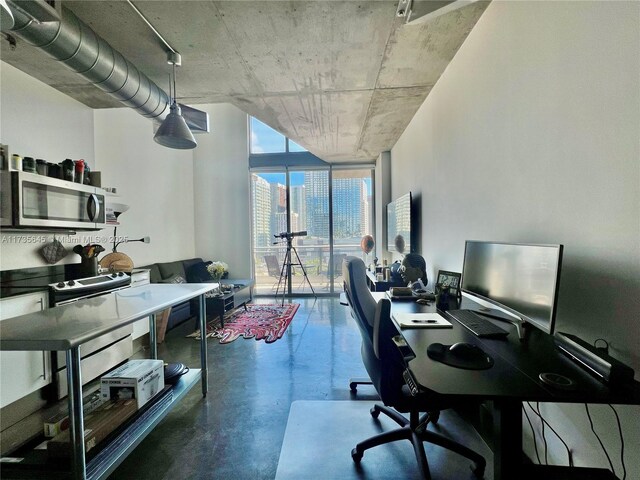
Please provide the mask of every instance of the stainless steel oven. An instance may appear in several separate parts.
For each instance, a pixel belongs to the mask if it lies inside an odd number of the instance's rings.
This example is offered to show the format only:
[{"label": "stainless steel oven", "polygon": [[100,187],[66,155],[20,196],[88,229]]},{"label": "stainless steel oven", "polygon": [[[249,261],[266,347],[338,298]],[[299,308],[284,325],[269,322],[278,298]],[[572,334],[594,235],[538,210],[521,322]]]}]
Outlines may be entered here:
[{"label": "stainless steel oven", "polygon": [[105,206],[105,194],[100,188],[26,172],[2,171],[0,175],[1,199],[0,203],[1,223],[2,227],[44,229],[98,230],[106,227]]},{"label": "stainless steel oven", "polygon": [[[114,367],[130,358],[133,352],[132,334],[133,330],[132,325],[128,325],[81,345],[81,367],[83,384],[88,383]],[[83,299],[107,294],[120,289],[129,288],[131,279],[128,275],[120,272],[116,274],[107,274],[55,283],[49,285],[49,301],[51,307],[62,306]],[[65,352],[52,352],[53,399],[60,399],[67,395],[66,359]]]}]

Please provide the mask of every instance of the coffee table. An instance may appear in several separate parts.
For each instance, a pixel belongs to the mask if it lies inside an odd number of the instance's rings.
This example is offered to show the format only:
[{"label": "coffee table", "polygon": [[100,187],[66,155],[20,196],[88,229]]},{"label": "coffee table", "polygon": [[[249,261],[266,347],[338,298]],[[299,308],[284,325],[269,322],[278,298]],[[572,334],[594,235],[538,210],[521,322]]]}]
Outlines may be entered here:
[{"label": "coffee table", "polygon": [[255,282],[250,279],[226,279],[221,281],[222,285],[229,285],[233,286],[231,291],[220,296],[206,298],[206,306],[208,321],[220,317],[221,326],[224,326],[224,314],[229,311],[242,306],[247,310],[246,304],[252,300],[252,288]]}]

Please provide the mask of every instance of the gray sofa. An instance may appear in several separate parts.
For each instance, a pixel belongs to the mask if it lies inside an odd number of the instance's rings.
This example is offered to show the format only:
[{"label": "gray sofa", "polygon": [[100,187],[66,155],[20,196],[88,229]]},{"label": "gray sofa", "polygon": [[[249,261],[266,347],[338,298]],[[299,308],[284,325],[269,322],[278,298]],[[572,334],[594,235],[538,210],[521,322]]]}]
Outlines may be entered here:
[{"label": "gray sofa", "polygon": [[[141,267],[150,270],[150,279],[151,283],[173,283],[177,276],[182,277],[185,281],[189,281],[187,273],[193,265],[204,262],[201,258],[190,258],[192,259],[181,260],[170,262],[157,263]],[[182,323],[197,314],[197,301],[192,300],[173,306],[168,320],[167,331]]]}]

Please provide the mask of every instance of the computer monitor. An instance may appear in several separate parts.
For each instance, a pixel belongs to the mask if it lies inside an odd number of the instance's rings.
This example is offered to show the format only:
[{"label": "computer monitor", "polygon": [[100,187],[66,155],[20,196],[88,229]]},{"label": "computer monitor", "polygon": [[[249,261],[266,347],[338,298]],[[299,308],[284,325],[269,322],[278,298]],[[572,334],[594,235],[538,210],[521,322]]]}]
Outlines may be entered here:
[{"label": "computer monitor", "polygon": [[554,329],[563,247],[562,245],[533,245],[474,241],[466,241],[461,289],[470,296],[479,298],[504,309],[524,322],[529,323],[551,335]]}]

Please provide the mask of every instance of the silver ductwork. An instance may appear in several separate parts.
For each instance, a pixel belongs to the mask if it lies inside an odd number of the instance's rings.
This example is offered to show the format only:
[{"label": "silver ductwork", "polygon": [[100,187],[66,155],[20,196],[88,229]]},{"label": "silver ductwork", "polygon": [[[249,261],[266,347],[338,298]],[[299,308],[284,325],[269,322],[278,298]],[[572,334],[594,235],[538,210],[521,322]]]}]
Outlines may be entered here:
[{"label": "silver ductwork", "polygon": [[[132,108],[142,115],[161,122],[169,112],[170,100],[168,95],[134,65],[83,22],[72,12],[63,6],[59,11],[59,20],[41,21],[8,0],[14,17],[14,24],[11,30],[12,34],[41,49],[126,106]],[[194,131],[209,132],[208,113],[190,108],[193,122],[185,115],[188,126]],[[48,7],[47,3],[39,2]]]}]

